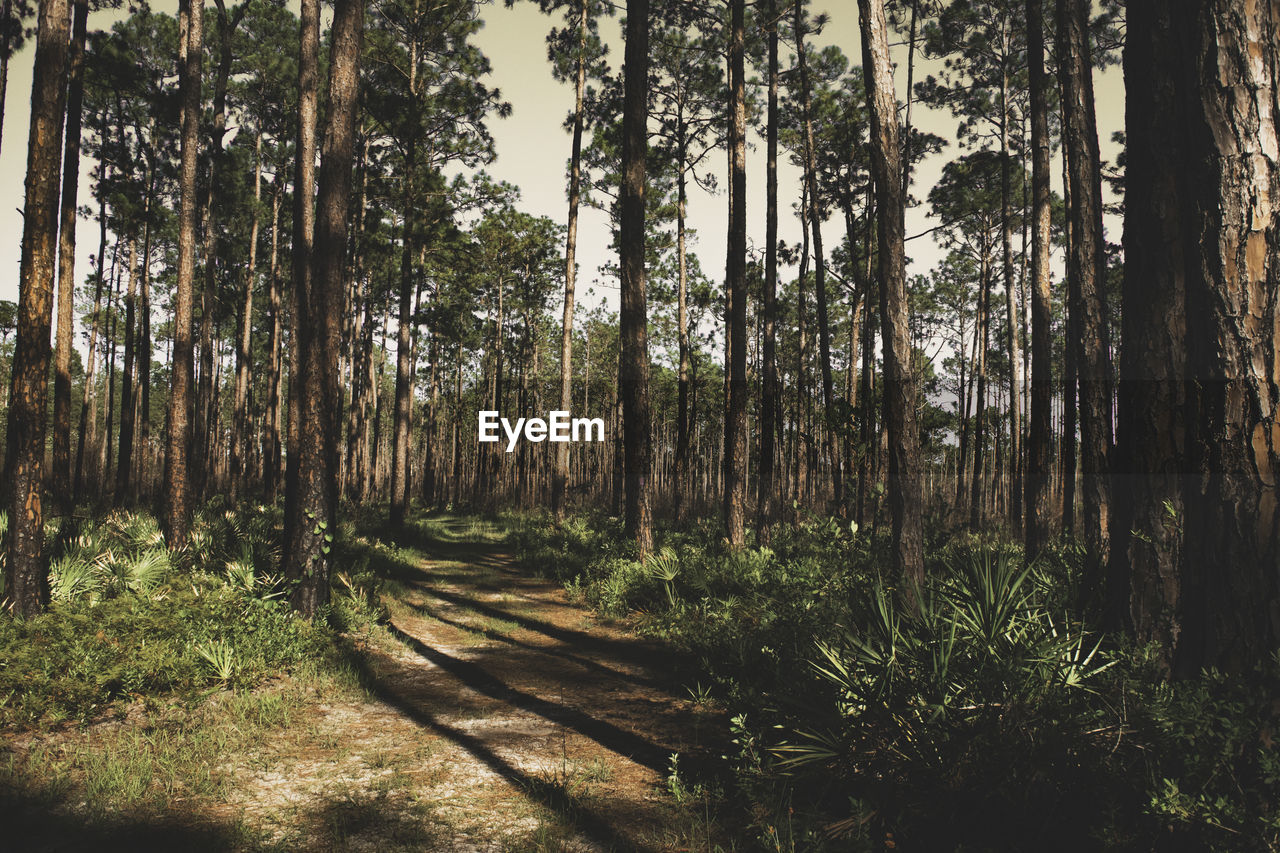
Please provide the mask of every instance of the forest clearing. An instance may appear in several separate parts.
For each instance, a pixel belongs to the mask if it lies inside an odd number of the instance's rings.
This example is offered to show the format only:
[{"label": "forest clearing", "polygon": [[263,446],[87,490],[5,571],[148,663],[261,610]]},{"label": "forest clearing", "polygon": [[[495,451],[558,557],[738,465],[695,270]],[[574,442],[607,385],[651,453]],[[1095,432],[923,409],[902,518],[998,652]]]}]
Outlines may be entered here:
[{"label": "forest clearing", "polygon": [[85,0],[5,0],[0,6],[0,177],[16,200],[0,250],[0,361],[5,449],[0,487],[0,847],[29,850],[881,851],[1280,850],[1280,216],[1280,6],[1234,0],[859,0],[825,9],[810,0],[261,0],[118,4]]}]

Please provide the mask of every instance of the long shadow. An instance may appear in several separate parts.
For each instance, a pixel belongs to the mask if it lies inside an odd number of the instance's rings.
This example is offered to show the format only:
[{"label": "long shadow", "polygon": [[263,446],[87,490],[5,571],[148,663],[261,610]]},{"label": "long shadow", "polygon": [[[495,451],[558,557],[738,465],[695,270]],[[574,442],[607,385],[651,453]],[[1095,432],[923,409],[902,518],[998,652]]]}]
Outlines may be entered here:
[{"label": "long shadow", "polygon": [[463,595],[419,585],[418,591],[437,599],[493,617],[516,623],[521,627],[574,646],[593,649],[622,661],[639,664],[653,664],[660,653],[658,647],[633,641],[620,641],[600,637],[584,632],[562,627],[527,616],[512,613],[485,603],[476,601]]},{"label": "long shadow", "polygon": [[479,634],[489,639],[520,648],[569,661],[587,669],[605,676],[664,691],[669,686],[656,679],[615,669],[590,659],[581,657],[558,648],[535,645],[518,640],[489,628],[479,628],[451,618],[424,604],[411,606],[420,612],[440,622],[465,631]]},{"label": "long shadow", "polygon": [[[376,697],[408,718],[465,749],[493,772],[523,792],[527,797],[548,807],[592,841],[610,850],[649,853],[653,848],[642,846],[620,834],[602,815],[562,788],[554,786],[511,765],[478,738],[441,721],[406,697],[396,691],[379,678],[362,655],[352,653],[351,662],[360,674],[362,682]],[[419,641],[393,627],[394,632],[417,649],[424,648]]]},{"label": "long shadow", "polygon": [[670,752],[645,738],[575,709],[542,698],[515,688],[493,675],[477,664],[456,658],[430,647],[392,623],[388,627],[395,636],[421,656],[435,664],[477,692],[538,715],[549,721],[565,725],[610,750],[650,769],[661,776],[667,772],[667,760]]},{"label": "long shadow", "polygon": [[194,815],[186,816],[176,814],[95,816],[78,814],[59,807],[57,800],[10,790],[0,791],[0,818],[5,826],[0,848],[27,853],[58,853],[83,850],[104,851],[168,851],[179,850],[197,853],[244,849],[246,840],[235,826],[208,820]]}]

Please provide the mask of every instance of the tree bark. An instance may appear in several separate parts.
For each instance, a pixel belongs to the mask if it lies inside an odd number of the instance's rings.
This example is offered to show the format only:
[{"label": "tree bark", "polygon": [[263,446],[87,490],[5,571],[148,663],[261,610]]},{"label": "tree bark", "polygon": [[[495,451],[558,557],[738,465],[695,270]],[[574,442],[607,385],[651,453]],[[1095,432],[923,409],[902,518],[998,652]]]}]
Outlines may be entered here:
[{"label": "tree bark", "polygon": [[777,466],[776,438],[778,431],[778,380],[776,364],[778,201],[777,158],[778,144],[778,97],[779,89],[777,0],[768,0],[765,11],[767,19],[767,77],[768,95],[766,121],[766,203],[765,271],[761,310],[763,314],[762,373],[759,495],[757,525],[757,542],[766,546],[770,539],[770,529],[775,513],[776,490],[775,473]]},{"label": "tree bark", "polygon": [[[285,486],[285,517],[288,530],[301,531],[306,521],[299,497],[298,465],[302,447],[299,439],[300,383],[301,363],[299,357],[307,301],[312,291],[312,261],[315,225],[315,156],[317,148],[317,116],[319,60],[319,0],[301,0],[299,41],[299,113],[295,160],[292,256],[293,277],[290,381]],[[282,566],[288,577],[300,577],[303,558],[295,559],[289,552],[291,539],[286,537]]]},{"label": "tree bark", "polygon": [[621,289],[619,385],[622,405],[625,495],[625,529],[636,541],[642,558],[653,548],[651,509],[651,431],[649,406],[645,246],[645,171],[648,80],[649,0],[627,0],[624,69],[624,103],[622,156],[622,181],[619,200]]},{"label": "tree bark", "polygon": [[233,412],[231,462],[231,492],[233,502],[243,493],[248,466],[245,457],[250,442],[249,391],[252,356],[251,346],[252,341],[253,294],[256,281],[257,247],[260,225],[260,213],[262,165],[261,154],[262,133],[260,127],[255,136],[255,145],[252,214],[249,241],[249,253],[240,312],[236,354],[236,372],[233,396]]},{"label": "tree bark", "polygon": [[48,603],[48,570],[43,558],[44,532],[42,498],[51,317],[54,291],[54,268],[58,235],[59,174],[66,89],[69,19],[66,0],[40,0],[33,76],[16,337],[12,369],[8,430],[8,464],[5,471],[11,493],[8,561],[5,566],[5,595],[14,614],[26,617],[40,613]]},{"label": "tree bark", "polygon": [[1168,5],[1148,1],[1131,3],[1125,66],[1130,156],[1126,182],[1124,328],[1112,578],[1128,592],[1128,613],[1139,639],[1156,641],[1177,673],[1190,675],[1207,665],[1238,672],[1270,658],[1280,638],[1280,613],[1276,606],[1280,561],[1280,512],[1277,508],[1276,473],[1280,468],[1276,345],[1280,280],[1280,226],[1273,202],[1280,194],[1280,160],[1275,125],[1277,58],[1274,47],[1280,12],[1274,4],[1240,4],[1230,0]]},{"label": "tree bark", "polygon": [[[399,288],[396,374],[391,479],[390,523],[393,528],[400,528],[403,524],[410,499],[408,469],[408,462],[412,409],[412,378],[413,368],[412,351],[413,329],[412,304],[414,296],[413,267],[416,239],[416,226],[413,171],[416,158],[416,141],[411,139],[406,146],[403,204],[404,209]],[[414,88],[416,61],[415,56],[410,73],[410,89]]]},{"label": "tree bark", "polygon": [[53,450],[53,493],[55,506],[63,514],[70,514],[74,508],[71,463],[71,383],[70,366],[74,332],[75,247],[84,74],[84,54],[87,29],[88,0],[76,0],[69,56],[69,80],[67,93],[59,238],[59,261],[54,403]]},{"label": "tree bark", "polygon": [[[580,160],[584,120],[583,111],[586,72],[585,53],[588,8],[587,0],[580,0],[578,51],[575,80],[575,106],[572,135],[569,185],[568,189],[569,203],[565,250],[565,292],[561,333],[561,353],[559,410],[572,411],[572,339],[576,278],[576,252],[581,174]],[[551,487],[551,508],[557,522],[564,518],[564,504],[569,472],[569,444],[562,441],[555,446]]]},{"label": "tree bark", "polygon": [[1050,204],[1050,145],[1047,98],[1048,83],[1044,65],[1043,0],[1026,0],[1030,100],[1032,167],[1032,256],[1031,267],[1032,301],[1032,382],[1030,406],[1030,445],[1027,461],[1025,551],[1033,559],[1049,542],[1052,507],[1051,470],[1053,462],[1051,411],[1053,401],[1050,272],[1051,209]]},{"label": "tree bark", "polygon": [[1105,295],[1106,261],[1103,237],[1100,165],[1088,30],[1090,0],[1057,0],[1059,69],[1064,119],[1064,147],[1069,151],[1071,240],[1068,262],[1077,277],[1080,308],[1075,337],[1079,380],[1084,537],[1087,556],[1081,603],[1096,606],[1104,604],[1103,573],[1109,550],[1109,460],[1112,442],[1112,375]]},{"label": "tree bark", "polygon": [[191,0],[182,0],[179,16],[182,123],[181,150],[179,231],[178,245],[179,265],[174,300],[174,323],[171,382],[165,472],[165,533],[169,547],[175,549],[184,546],[188,537],[191,508],[189,457],[191,450],[191,417],[193,405],[193,292],[195,273],[199,123],[201,109],[202,7]]},{"label": "tree bark", "polygon": [[728,238],[726,268],[726,348],[728,389],[725,425],[724,470],[724,509],[728,540],[731,547],[740,548],[745,545],[747,430],[748,393],[746,372],[747,350],[746,226],[745,117],[745,61],[744,0],[730,0],[731,19],[729,35],[729,118],[728,141],[730,180]]},{"label": "tree bark", "polygon": [[916,390],[911,368],[911,351],[905,281],[904,208],[897,112],[883,0],[858,0],[866,85],[871,117],[871,152],[879,215],[877,225],[885,385],[883,389],[884,413],[888,436],[889,498],[895,566],[909,585],[908,599],[915,600],[914,588],[923,583],[924,571],[919,464],[919,437],[916,421]]},{"label": "tree bark", "polygon": [[831,468],[834,503],[838,508],[843,502],[843,484],[836,447],[835,422],[833,407],[833,383],[828,301],[826,287],[826,266],[822,238],[822,211],[818,196],[815,146],[812,116],[810,82],[803,39],[805,30],[803,3],[796,2],[794,8],[794,20],[803,127],[804,175],[808,189],[809,223],[812,236],[815,273],[815,290],[819,340],[819,352],[823,399],[823,428],[827,460]]},{"label": "tree bark", "polygon": [[336,532],[341,398],[338,368],[342,319],[343,288],[357,111],[360,49],[363,34],[364,0],[338,0],[334,7],[329,68],[329,98],[322,154],[314,236],[318,244],[309,291],[301,294],[303,311],[298,323],[301,367],[299,427],[298,509],[286,531],[287,551],[286,576],[300,579],[291,597],[292,604],[304,617],[312,617],[329,598],[329,552]]}]

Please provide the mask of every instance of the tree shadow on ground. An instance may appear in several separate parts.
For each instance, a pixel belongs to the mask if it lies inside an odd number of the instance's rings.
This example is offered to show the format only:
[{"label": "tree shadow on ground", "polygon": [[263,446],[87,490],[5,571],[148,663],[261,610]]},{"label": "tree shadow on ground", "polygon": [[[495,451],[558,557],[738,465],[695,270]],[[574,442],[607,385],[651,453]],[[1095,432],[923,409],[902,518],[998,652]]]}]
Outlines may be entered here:
[{"label": "tree shadow on ground", "polygon": [[[443,721],[423,707],[421,703],[379,676],[365,656],[353,653],[351,662],[360,674],[362,682],[374,696],[424,728],[452,742],[469,753],[490,770],[520,791],[533,802],[549,809],[576,831],[608,850],[646,853],[654,848],[642,846],[618,832],[606,815],[600,813],[588,803],[563,788],[522,770],[507,761],[481,739]],[[534,712],[559,723],[556,714],[570,718],[587,716],[514,690],[486,673],[482,675],[464,666],[461,671],[485,692],[521,708],[521,699],[533,700],[527,703]],[[657,748],[637,736],[620,731],[606,723],[592,726],[588,719],[575,721],[600,734],[602,725],[632,739],[625,745],[638,747],[653,762]],[[421,642],[397,629],[393,629],[397,637],[420,653],[428,650]],[[465,663],[433,651],[429,659],[434,659],[441,666]]]}]

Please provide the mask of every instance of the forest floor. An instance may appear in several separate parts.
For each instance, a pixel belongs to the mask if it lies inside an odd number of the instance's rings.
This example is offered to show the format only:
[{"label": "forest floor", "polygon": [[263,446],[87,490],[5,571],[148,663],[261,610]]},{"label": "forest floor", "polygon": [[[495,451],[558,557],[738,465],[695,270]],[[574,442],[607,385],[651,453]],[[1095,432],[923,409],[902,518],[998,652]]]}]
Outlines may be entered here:
[{"label": "forest floor", "polygon": [[[409,526],[397,540],[396,576],[386,582],[384,603],[392,616],[387,633],[361,641],[353,658],[362,689],[329,689],[284,678],[243,698],[225,690],[199,712],[166,724],[165,713],[135,707],[122,718],[92,726],[30,735],[10,745],[33,773],[38,752],[54,772],[80,771],[69,792],[108,784],[125,754],[146,753],[148,765],[134,771],[161,776],[139,792],[130,810],[110,808],[96,819],[77,793],[54,807],[28,809],[23,825],[7,827],[6,836],[29,839],[29,850],[123,849],[388,850],[495,851],[710,850],[724,842],[705,793],[672,777],[672,756],[679,752],[682,771],[722,748],[723,719],[672,679],[669,653],[569,601],[563,588],[518,570],[492,527],[464,519],[436,518],[429,527]],[[217,747],[202,746],[213,727],[236,733],[216,736]]]}]

